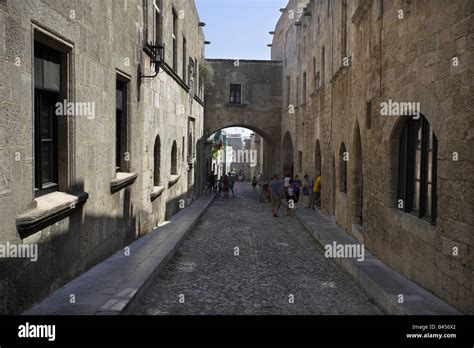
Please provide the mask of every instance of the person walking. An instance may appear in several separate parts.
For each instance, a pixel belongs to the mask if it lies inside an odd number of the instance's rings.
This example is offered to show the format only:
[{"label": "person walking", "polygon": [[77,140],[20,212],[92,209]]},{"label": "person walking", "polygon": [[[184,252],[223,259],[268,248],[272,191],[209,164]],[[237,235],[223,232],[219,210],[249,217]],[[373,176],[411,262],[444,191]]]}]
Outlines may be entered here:
[{"label": "person walking", "polygon": [[295,201],[296,204],[299,200],[300,196],[300,192],[302,184],[302,182],[299,178],[299,175],[296,175],[295,178],[293,185],[294,185]]},{"label": "person walking", "polygon": [[251,182],[252,187],[255,192],[256,190],[257,182],[257,178],[254,176]]},{"label": "person walking", "polygon": [[287,209],[286,216],[293,216],[294,208],[295,210],[296,199],[294,189],[294,182],[292,179],[288,182],[288,186],[286,189],[285,194],[287,202]]},{"label": "person walking", "polygon": [[305,197],[304,203],[307,203],[309,206],[310,192],[312,188],[309,177],[306,173],[304,176],[303,183],[303,191],[304,199]]},{"label": "person walking", "polygon": [[229,177],[225,174],[223,177],[222,183],[223,195],[223,199],[228,201],[229,199],[229,186],[230,182],[229,181]]},{"label": "person walking", "polygon": [[281,203],[281,197],[282,191],[280,182],[277,175],[274,175],[272,180],[270,184],[271,202],[272,206],[272,213],[273,217],[278,217],[277,213],[280,207]]},{"label": "person walking", "polygon": [[235,197],[234,189],[235,181],[235,176],[230,173],[229,174],[229,188],[232,193],[234,199]]},{"label": "person walking", "polygon": [[[316,176],[317,176],[315,184],[315,189],[314,187],[313,191],[315,190],[316,195],[315,196],[315,203],[319,208],[321,204],[321,176],[319,171],[317,171]],[[314,210],[314,207],[313,208]]]},{"label": "person walking", "polygon": [[312,208],[314,211],[315,207],[315,203],[319,205],[320,197],[321,179],[319,171],[318,171],[315,178],[312,191],[310,202],[308,208]]},{"label": "person walking", "polygon": [[223,187],[223,177],[222,175],[220,179],[219,179],[217,183],[218,189],[218,196],[220,197],[222,193]]}]

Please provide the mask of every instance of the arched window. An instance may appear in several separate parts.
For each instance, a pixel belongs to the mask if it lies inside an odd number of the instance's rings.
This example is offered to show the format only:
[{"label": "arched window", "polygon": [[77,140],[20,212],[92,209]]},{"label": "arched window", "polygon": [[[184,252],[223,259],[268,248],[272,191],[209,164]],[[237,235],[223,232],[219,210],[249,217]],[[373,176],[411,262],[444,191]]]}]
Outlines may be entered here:
[{"label": "arched window", "polygon": [[347,168],[348,154],[344,143],[342,143],[339,153],[339,191],[345,193],[347,193]]},{"label": "arched window", "polygon": [[398,202],[397,206],[404,211],[412,213],[418,217],[428,219],[434,224],[436,220],[436,202],[437,140],[432,130],[428,121],[421,115],[418,119],[410,118],[405,124],[400,138],[399,151],[398,195]]},{"label": "arched window", "polygon": [[156,186],[160,186],[160,160],[161,148],[161,144],[159,136],[157,136],[155,141],[154,148],[154,162],[153,171],[154,169],[153,178],[153,185]]},{"label": "arched window", "polygon": [[178,174],[177,169],[177,148],[176,141],[174,141],[172,146],[171,157],[171,175],[176,175]]}]

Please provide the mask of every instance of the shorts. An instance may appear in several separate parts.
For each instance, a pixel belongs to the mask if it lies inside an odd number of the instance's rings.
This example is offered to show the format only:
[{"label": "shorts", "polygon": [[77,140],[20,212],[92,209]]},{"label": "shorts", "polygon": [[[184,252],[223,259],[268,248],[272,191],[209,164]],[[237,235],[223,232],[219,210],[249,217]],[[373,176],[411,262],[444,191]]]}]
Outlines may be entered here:
[{"label": "shorts", "polygon": [[272,196],[271,200],[272,208],[274,209],[278,207],[279,208],[281,204],[281,199],[280,197],[276,197]]}]

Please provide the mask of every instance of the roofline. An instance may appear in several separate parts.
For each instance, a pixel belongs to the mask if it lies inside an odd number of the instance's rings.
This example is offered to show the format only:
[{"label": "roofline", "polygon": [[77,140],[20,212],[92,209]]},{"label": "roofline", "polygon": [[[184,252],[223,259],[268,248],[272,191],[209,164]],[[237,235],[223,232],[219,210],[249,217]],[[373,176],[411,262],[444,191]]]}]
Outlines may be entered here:
[{"label": "roofline", "polygon": [[238,58],[232,59],[210,58],[206,58],[204,59],[208,61],[223,62],[234,62],[237,60],[240,62],[259,63],[282,64],[283,63],[282,61],[272,60],[262,60],[242,59]]}]

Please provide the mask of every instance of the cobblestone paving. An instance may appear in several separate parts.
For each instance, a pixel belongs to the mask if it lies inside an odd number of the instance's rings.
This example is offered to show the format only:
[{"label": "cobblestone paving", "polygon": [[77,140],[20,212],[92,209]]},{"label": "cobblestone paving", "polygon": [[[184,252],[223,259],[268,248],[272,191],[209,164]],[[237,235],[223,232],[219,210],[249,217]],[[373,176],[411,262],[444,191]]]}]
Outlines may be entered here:
[{"label": "cobblestone paving", "polygon": [[[279,218],[272,218],[270,205],[258,203],[258,194],[253,192],[249,183],[238,183],[236,192],[237,198],[225,202],[218,197],[208,209],[172,260],[144,297],[137,314],[160,315],[205,314],[209,315],[222,314],[234,315],[245,314],[280,315],[317,314],[382,314],[380,310],[370,302],[364,292],[346,273],[330,260],[326,259],[320,246],[309,235],[295,217],[286,217],[282,208],[279,213]],[[235,256],[235,247],[239,247],[239,255]]]}]

